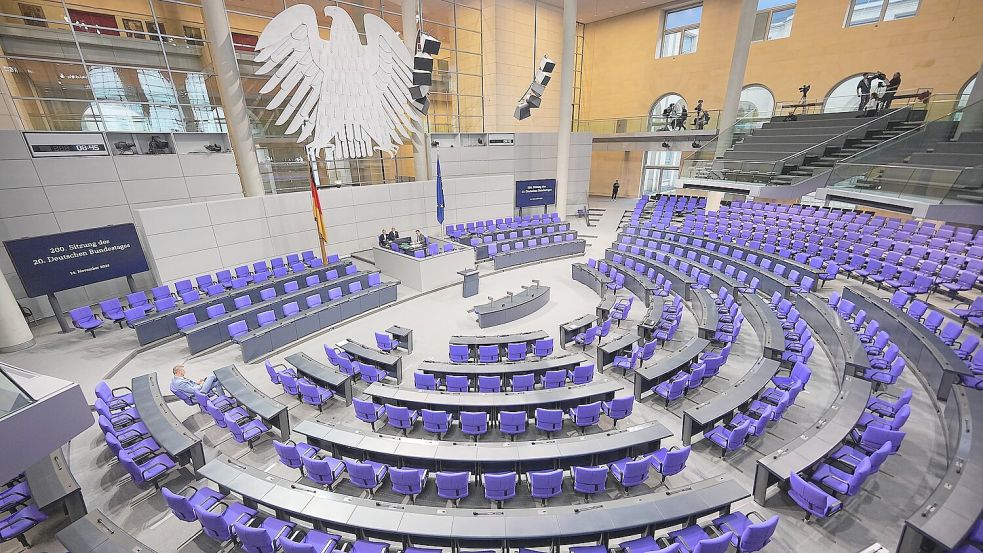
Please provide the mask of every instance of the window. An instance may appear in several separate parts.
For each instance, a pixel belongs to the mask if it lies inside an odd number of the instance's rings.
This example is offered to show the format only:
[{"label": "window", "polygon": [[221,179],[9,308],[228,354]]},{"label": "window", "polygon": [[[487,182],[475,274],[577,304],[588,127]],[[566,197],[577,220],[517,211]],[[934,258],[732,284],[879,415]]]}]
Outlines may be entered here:
[{"label": "window", "polygon": [[768,118],[773,114],[775,103],[774,95],[766,88],[760,85],[750,85],[743,88],[740,97],[738,119],[759,118]]},{"label": "window", "polygon": [[674,11],[667,11],[665,16],[663,38],[659,57],[667,57],[696,52],[699,35],[699,29],[702,13],[702,4],[688,8]]},{"label": "window", "polygon": [[771,40],[788,37],[790,35],[795,9],[796,0],[758,0],[757,13],[754,25],[752,40],[756,41]]},{"label": "window", "polygon": [[831,113],[855,111],[860,109],[860,98],[856,88],[864,75],[858,74],[850,77],[842,81],[829,92],[825,100],[823,108],[823,113]]},{"label": "window", "polygon": [[852,0],[847,18],[847,26],[854,26],[889,21],[915,16],[919,7],[920,0]]},{"label": "window", "polygon": [[668,150],[655,150],[645,152],[643,159],[642,178],[641,184],[642,194],[654,194],[672,191],[679,175],[679,167],[681,159],[681,152]]}]

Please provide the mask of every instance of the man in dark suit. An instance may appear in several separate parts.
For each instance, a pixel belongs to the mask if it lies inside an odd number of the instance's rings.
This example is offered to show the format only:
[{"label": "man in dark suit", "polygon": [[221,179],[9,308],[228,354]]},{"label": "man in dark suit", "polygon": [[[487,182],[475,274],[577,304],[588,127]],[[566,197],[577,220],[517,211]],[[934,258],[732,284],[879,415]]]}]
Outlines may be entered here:
[{"label": "man in dark suit", "polygon": [[384,228],[383,228],[378,238],[379,246],[384,247],[385,247],[386,244],[388,240],[387,238],[387,234]]},{"label": "man in dark suit", "polygon": [[387,236],[387,237],[389,241],[393,241],[399,238],[399,234],[398,233],[394,227],[392,227],[390,231]]}]

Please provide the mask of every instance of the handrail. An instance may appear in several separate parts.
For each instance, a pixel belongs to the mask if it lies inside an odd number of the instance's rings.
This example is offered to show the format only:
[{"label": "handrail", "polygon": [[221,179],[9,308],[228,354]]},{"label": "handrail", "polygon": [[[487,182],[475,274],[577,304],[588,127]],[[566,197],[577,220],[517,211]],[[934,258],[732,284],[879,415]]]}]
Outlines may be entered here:
[{"label": "handrail", "polygon": [[784,162],[803,153],[825,145],[846,135],[856,132],[856,131],[885,118],[894,116],[898,112],[904,110],[910,110],[910,106],[904,106],[904,107],[889,111],[883,115],[878,117],[858,126],[854,127],[847,131],[839,134],[824,141],[813,145],[808,148],[792,154],[775,162]]},{"label": "handrail", "polygon": [[[794,109],[804,105],[811,106],[820,106],[824,108],[829,100],[836,98],[859,98],[859,94],[850,94],[831,96],[826,96],[813,99],[806,98],[807,102],[803,102],[803,97],[793,101],[775,101],[775,111]],[[919,96],[927,93],[931,95],[935,92],[933,88],[914,88],[910,89],[902,89],[895,92],[895,98],[902,100],[909,100],[909,105],[912,100],[917,100]],[[861,110],[864,106],[858,106]]]}]

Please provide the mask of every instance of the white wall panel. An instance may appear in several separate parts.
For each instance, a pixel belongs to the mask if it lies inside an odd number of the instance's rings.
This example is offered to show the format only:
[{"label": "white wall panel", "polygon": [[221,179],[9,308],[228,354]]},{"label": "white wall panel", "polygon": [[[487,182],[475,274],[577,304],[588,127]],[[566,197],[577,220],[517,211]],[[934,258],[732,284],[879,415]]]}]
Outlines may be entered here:
[{"label": "white wall panel", "polygon": [[54,215],[58,223],[61,232],[66,232],[86,229],[98,226],[102,226],[129,223],[133,222],[131,210],[128,206],[112,206],[78,210],[57,212]]},{"label": "white wall panel", "polygon": [[42,188],[15,188],[4,190],[0,189],[0,218],[16,217],[46,213],[51,213],[51,208],[47,196]]},{"label": "white wall panel", "polygon": [[189,194],[193,198],[199,198],[223,195],[230,196],[242,197],[242,191],[240,181],[237,173],[229,174],[203,176],[184,176]]},{"label": "white wall panel", "polygon": [[219,247],[221,257],[222,265],[227,268],[231,268],[235,266],[246,264],[258,259],[265,259],[273,257],[273,248],[271,238],[262,238],[260,239],[244,241]]},{"label": "white wall panel", "polygon": [[[219,246],[223,246],[269,238],[270,234],[269,228],[265,219],[232,222],[213,226],[215,241]],[[254,256],[254,258],[262,257],[258,254]]]},{"label": "white wall panel", "polygon": [[151,178],[183,177],[180,166],[173,156],[165,155],[154,156],[136,155],[122,155],[113,157],[119,179],[124,181],[129,180],[139,180]]},{"label": "white wall panel", "polygon": [[206,206],[210,221],[213,225],[217,225],[251,219],[258,219],[265,218],[266,214],[266,206],[262,197],[253,197],[230,200],[210,202]]},{"label": "white wall panel", "polygon": [[188,176],[205,175],[237,174],[234,154],[230,153],[196,153],[176,156],[184,175]]},{"label": "white wall panel", "polygon": [[56,185],[120,181],[112,156],[103,157],[36,158],[32,160],[43,185]]},{"label": "white wall panel", "polygon": [[44,190],[53,211],[62,211],[120,205],[128,205],[121,183],[117,181],[106,181],[54,186],[44,186]]},{"label": "white wall panel", "polygon": [[205,248],[172,257],[157,258],[157,264],[160,270],[159,281],[170,283],[185,278],[192,278],[198,275],[215,272],[223,268],[220,257],[219,248]]},{"label": "white wall panel", "polygon": [[202,227],[159,234],[151,234],[147,236],[149,247],[157,258],[174,256],[217,246],[213,229],[209,227]]},{"label": "white wall panel", "polygon": [[143,179],[139,180],[125,180],[121,182],[127,204],[137,204],[169,200],[186,200],[190,199],[184,177],[178,177]]},{"label": "white wall panel", "polygon": [[[17,188],[24,188],[40,186],[41,183],[34,166],[31,160],[14,159],[12,160],[0,160],[0,189]],[[0,133],[1,136],[7,133]]]}]

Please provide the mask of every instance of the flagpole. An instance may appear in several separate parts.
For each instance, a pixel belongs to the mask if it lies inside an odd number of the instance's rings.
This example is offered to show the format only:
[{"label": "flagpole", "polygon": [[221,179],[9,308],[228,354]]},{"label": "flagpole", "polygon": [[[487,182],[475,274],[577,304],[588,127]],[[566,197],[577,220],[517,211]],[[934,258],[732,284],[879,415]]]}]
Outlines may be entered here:
[{"label": "flagpole", "polygon": [[[309,166],[312,177],[312,181],[314,185],[314,190],[312,190],[312,194],[317,194],[317,190],[320,185],[320,176],[317,167],[317,159],[315,149],[308,145],[305,149],[307,153]],[[326,263],[327,257],[325,240],[322,239],[319,227],[318,229],[317,219],[314,219],[315,225],[315,229],[317,232],[321,255],[321,259]],[[321,216],[323,217],[323,212]]]}]

